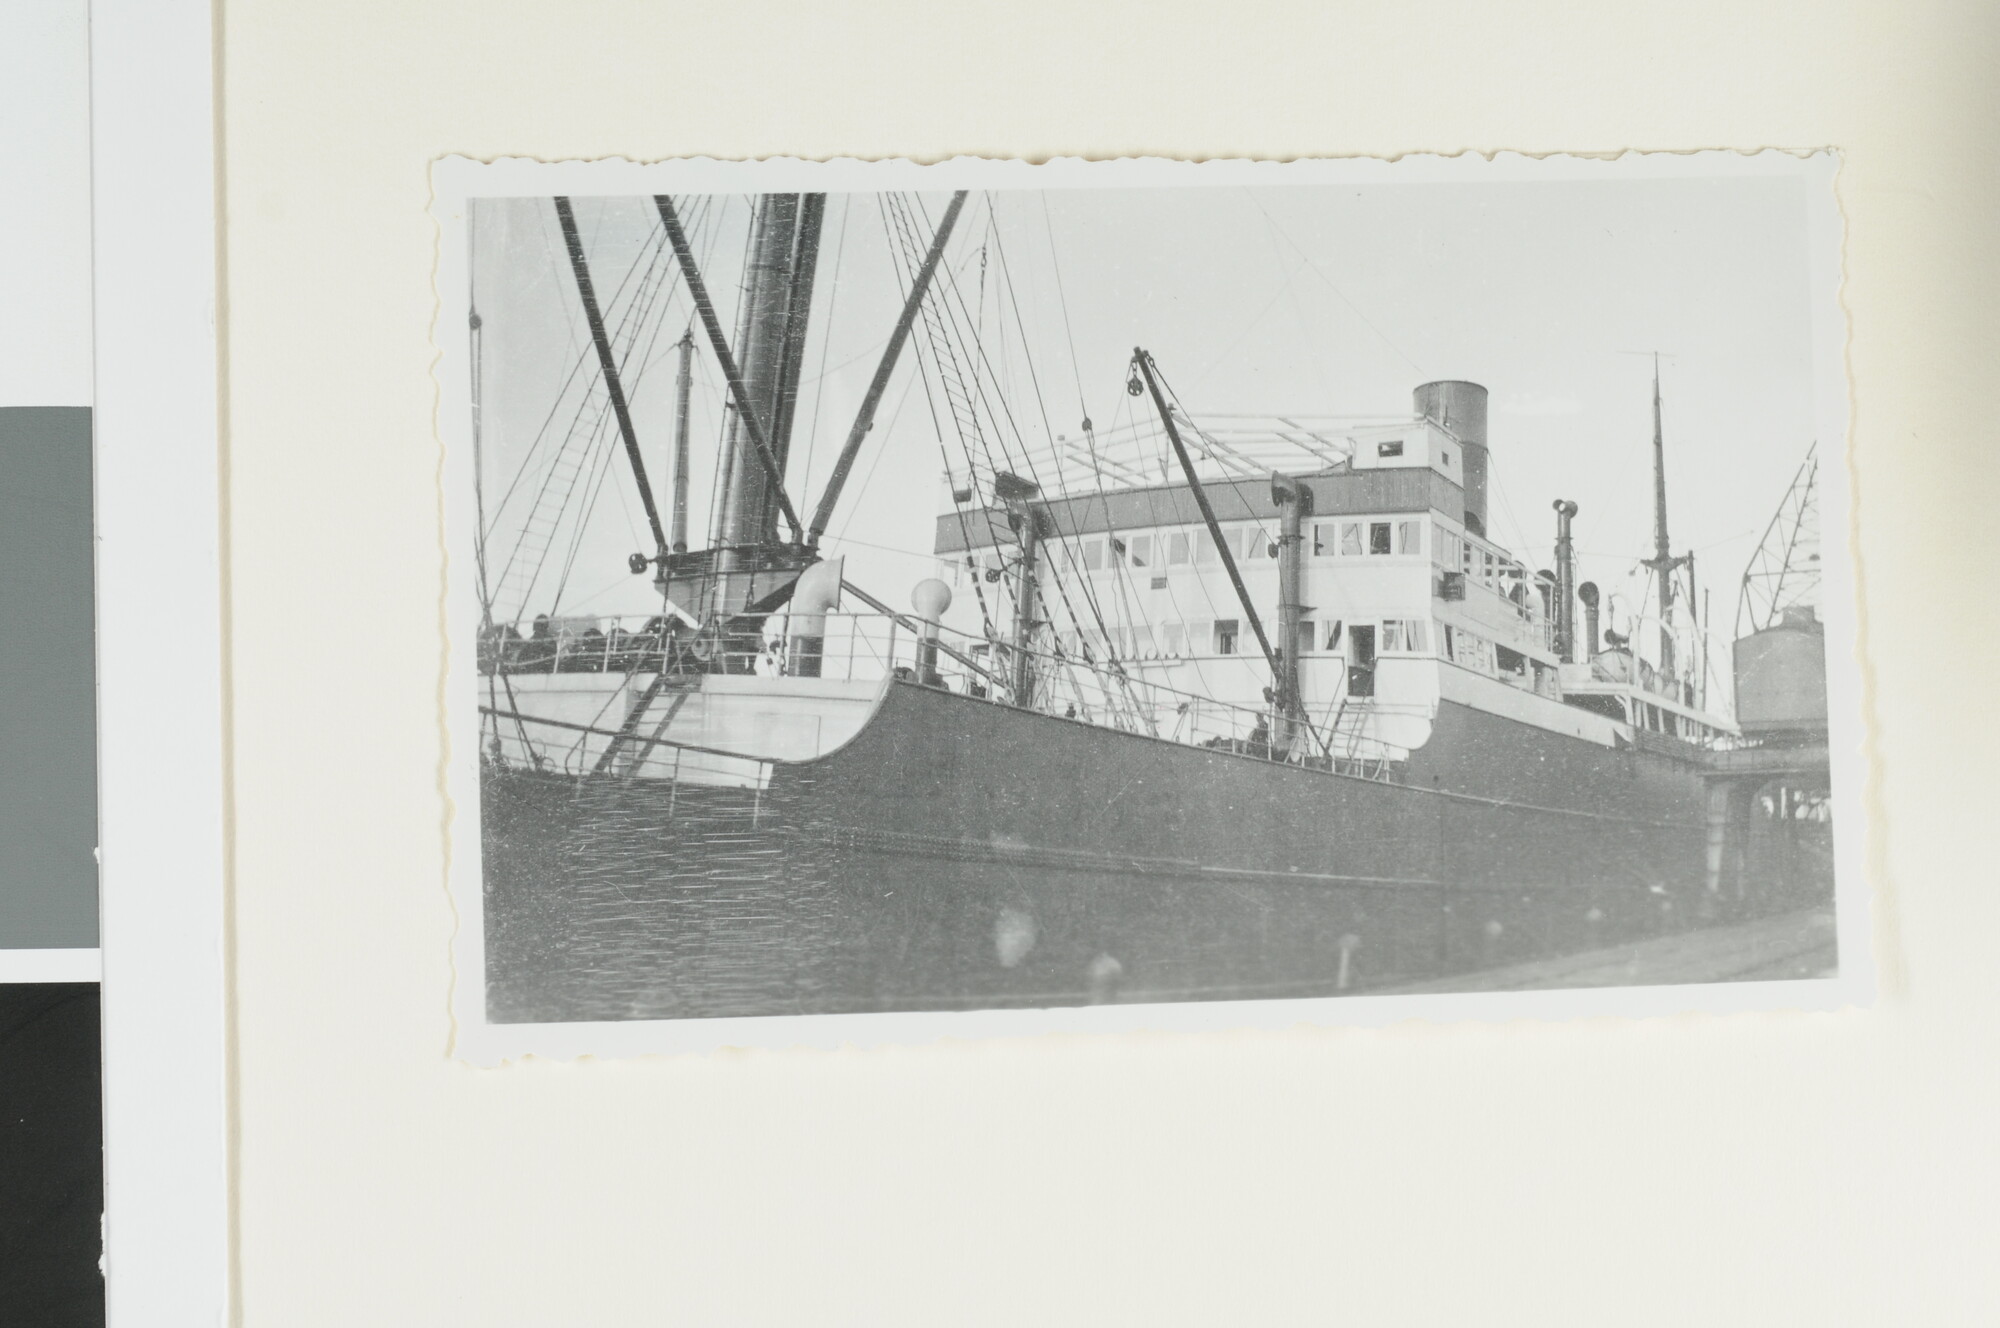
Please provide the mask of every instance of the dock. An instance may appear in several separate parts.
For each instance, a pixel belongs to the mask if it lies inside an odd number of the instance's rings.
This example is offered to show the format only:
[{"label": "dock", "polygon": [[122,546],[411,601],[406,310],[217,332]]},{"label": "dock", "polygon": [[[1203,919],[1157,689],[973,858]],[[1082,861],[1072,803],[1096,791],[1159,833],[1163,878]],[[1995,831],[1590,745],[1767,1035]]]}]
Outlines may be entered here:
[{"label": "dock", "polygon": [[1744,923],[1709,928],[1413,984],[1369,990],[1368,995],[1398,995],[1808,979],[1835,975],[1838,960],[1832,907],[1816,907]]}]

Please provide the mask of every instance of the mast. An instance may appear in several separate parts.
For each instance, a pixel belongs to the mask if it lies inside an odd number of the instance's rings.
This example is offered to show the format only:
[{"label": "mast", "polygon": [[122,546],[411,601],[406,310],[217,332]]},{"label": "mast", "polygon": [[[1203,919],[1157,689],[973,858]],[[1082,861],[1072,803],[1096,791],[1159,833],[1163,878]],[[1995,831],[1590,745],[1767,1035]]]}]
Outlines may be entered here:
[{"label": "mast", "polygon": [[678,343],[679,358],[677,379],[672,521],[672,552],[679,553],[687,552],[689,527],[688,518],[690,443],[689,439],[691,379],[693,340],[691,326]]},{"label": "mast", "polygon": [[[743,427],[734,416],[745,409],[745,397],[732,379],[732,390],[725,402],[725,433],[719,452],[719,474],[713,496],[710,545],[719,551],[728,542],[725,532],[731,517],[730,497],[735,491],[735,472],[740,453],[739,434]],[[748,346],[754,314],[754,302],[751,296],[754,269],[746,266],[740,280],[737,320],[732,344],[740,356]],[[745,250],[746,263],[761,248],[765,213],[753,204]]]},{"label": "mast", "polygon": [[771,486],[770,492],[797,539],[803,529],[784,491],[782,469],[769,446],[762,418],[750,406],[752,396],[721,329],[720,323],[687,237],[669,196],[655,195],[655,203],[684,274],[713,351],[727,381],[736,409],[731,425],[732,435],[739,426],[753,446],[754,454]]},{"label": "mast", "polygon": [[[745,393],[729,423],[726,445],[732,456],[729,487],[724,494],[723,547],[765,544],[771,485],[783,482],[784,455],[776,427],[786,350],[793,260],[799,214],[798,194],[771,194],[758,197],[750,263],[744,279],[743,319],[736,344]],[[747,463],[751,447],[748,419],[764,425],[763,442],[770,455],[770,472]],[[725,552],[725,567],[741,560]]]},{"label": "mast", "polygon": [[[798,397],[826,198],[824,193],[801,195],[794,247],[790,262],[783,341],[775,413],[772,426],[771,447],[781,467],[788,465],[790,444]],[[768,542],[777,542],[777,513],[767,505],[764,516]]]},{"label": "mast", "polygon": [[1572,521],[1579,511],[1574,501],[1559,499],[1553,503],[1558,517],[1558,530],[1555,551],[1556,565],[1555,612],[1556,638],[1555,645],[1558,658],[1565,663],[1576,662],[1576,642],[1574,605],[1576,596],[1575,565],[1572,530]]},{"label": "mast", "polygon": [[1313,492],[1303,483],[1272,477],[1272,499],[1280,507],[1279,568],[1279,634],[1280,666],[1277,672],[1276,703],[1280,721],[1273,727],[1273,750],[1281,756],[1289,751],[1296,737],[1295,729],[1303,714],[1300,680],[1300,638],[1305,607],[1302,601],[1304,542],[1303,520],[1313,513]]},{"label": "mast", "polygon": [[1038,623],[1035,612],[1038,596],[1037,562],[1041,541],[1041,513],[1032,501],[1040,494],[1039,485],[1003,471],[995,479],[995,495],[1008,507],[1010,523],[1018,536],[1020,551],[1011,635],[1010,699],[1013,705],[1024,708],[1032,706],[1035,680],[1031,638]]},{"label": "mast", "polygon": [[1668,529],[1659,359],[1656,351],[1654,358],[1653,395],[1653,432],[1655,519],[1655,554],[1652,564],[1657,574],[1661,673],[1671,679],[1675,672],[1675,655],[1672,628],[1673,585],[1672,576],[1674,561],[1671,555]]}]

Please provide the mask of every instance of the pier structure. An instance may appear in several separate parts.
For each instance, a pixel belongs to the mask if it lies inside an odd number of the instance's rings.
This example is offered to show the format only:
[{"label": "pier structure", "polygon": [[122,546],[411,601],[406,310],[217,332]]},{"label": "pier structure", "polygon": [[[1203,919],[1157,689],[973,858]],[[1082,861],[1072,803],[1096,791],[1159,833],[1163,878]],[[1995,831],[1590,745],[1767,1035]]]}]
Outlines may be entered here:
[{"label": "pier structure", "polygon": [[[1706,793],[1707,829],[1703,911],[1710,916],[1765,910],[1786,896],[1824,888],[1832,876],[1805,859],[1826,850],[1826,800],[1830,785],[1824,628],[1810,607],[1787,608],[1777,622],[1736,642],[1734,668],[1741,743],[1709,752],[1703,774]],[[1771,828],[1768,862],[1752,863],[1759,825]]]}]

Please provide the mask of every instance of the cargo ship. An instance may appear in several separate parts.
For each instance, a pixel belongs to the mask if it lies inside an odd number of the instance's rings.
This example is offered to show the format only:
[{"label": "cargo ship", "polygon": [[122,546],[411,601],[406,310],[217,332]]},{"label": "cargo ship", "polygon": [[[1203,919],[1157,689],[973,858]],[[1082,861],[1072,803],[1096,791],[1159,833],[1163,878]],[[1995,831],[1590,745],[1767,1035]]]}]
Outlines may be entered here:
[{"label": "cargo ship", "polygon": [[[1218,417],[1189,412],[1146,350],[1133,351],[1121,424],[1064,435],[1026,425],[1004,402],[946,252],[967,195],[955,194],[934,225],[919,198],[879,199],[899,259],[901,310],[814,511],[802,519],[785,488],[825,197],[755,195],[734,336],[727,335],[685,223],[691,200],[657,197],[660,254],[695,314],[681,342],[670,510],[655,501],[623,386],[639,331],[601,305],[571,200],[551,201],[589,342],[583,374],[599,434],[623,454],[655,547],[629,559],[657,597],[658,612],[618,619],[501,609],[490,497],[481,496],[480,804],[487,1015],[496,1024],[1342,995],[1587,948],[1693,924],[1704,882],[1704,756],[1734,730],[1711,708],[1688,557],[1670,553],[1657,373],[1654,398],[1655,548],[1647,609],[1610,631],[1570,549],[1574,503],[1553,500],[1557,567],[1535,571],[1488,535],[1487,390],[1460,380],[1413,384],[1410,412],[1394,417]],[[928,575],[905,589],[856,585],[823,538],[898,365],[923,376],[945,461]],[[689,530],[688,365],[707,352],[730,394],[710,530]]]}]

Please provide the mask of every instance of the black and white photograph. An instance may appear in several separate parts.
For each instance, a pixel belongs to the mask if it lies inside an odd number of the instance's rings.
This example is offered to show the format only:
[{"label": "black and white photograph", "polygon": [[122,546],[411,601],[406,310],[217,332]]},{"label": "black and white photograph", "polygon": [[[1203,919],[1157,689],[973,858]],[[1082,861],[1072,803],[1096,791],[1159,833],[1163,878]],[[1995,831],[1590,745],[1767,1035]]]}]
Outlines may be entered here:
[{"label": "black and white photograph", "polygon": [[1854,624],[1846,570],[1835,159],[1770,153],[1661,158],[1261,163],[439,163],[439,354],[450,563],[448,712],[461,1052],[612,1051],[801,1037],[799,1017],[951,1015],[1069,1011],[1215,1009],[1238,1021],[1420,1012],[1425,997],[1567,991],[1582,1012],[1598,992],[1865,982],[1850,891]]}]

